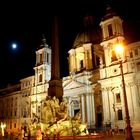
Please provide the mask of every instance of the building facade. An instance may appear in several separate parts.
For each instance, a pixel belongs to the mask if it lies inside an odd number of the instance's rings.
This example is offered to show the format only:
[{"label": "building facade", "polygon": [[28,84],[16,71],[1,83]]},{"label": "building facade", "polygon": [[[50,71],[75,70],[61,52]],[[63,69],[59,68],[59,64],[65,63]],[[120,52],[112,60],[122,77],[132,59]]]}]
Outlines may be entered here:
[{"label": "building facade", "polygon": [[[133,130],[140,130],[140,41],[134,42],[126,45],[125,34],[123,28],[123,22],[121,18],[108,7],[106,15],[102,19],[100,23],[100,30],[94,27],[92,16],[88,16],[84,17],[84,24],[83,28],[76,37],[72,47],[68,52],[69,56],[69,75],[63,78],[63,98],[67,99],[69,106],[69,115],[74,116],[77,112],[81,111],[82,119],[83,123],[87,123],[89,128],[106,126],[108,123],[113,129],[117,124],[120,129],[124,129],[126,124],[125,123],[125,111],[120,66],[117,58],[115,52],[115,44],[120,43],[125,44],[125,51],[122,57],[123,61],[123,68],[128,105],[129,112],[131,123]],[[41,111],[43,108],[43,101],[47,98],[48,94],[49,81],[51,77],[51,49],[46,43],[45,37],[43,38],[42,43],[36,50],[36,63],[34,68],[35,72],[35,75],[25,78],[20,80],[20,87],[16,91],[5,89],[0,90],[1,95],[0,100],[0,121],[5,122],[8,130],[14,128],[18,130],[21,126],[26,126],[32,122],[37,115],[41,120]],[[15,89],[12,86],[11,89]],[[14,99],[14,105],[12,104]]]}]

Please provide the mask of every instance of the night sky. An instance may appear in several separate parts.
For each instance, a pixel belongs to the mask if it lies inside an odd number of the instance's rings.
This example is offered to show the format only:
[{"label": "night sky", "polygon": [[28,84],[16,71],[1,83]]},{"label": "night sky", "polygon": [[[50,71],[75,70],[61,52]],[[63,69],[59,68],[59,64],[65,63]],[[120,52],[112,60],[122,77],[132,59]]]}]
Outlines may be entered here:
[{"label": "night sky", "polygon": [[[15,3],[17,4],[10,3],[2,5],[0,6],[4,8],[0,10],[0,62],[1,65],[0,70],[0,88],[6,87],[8,83],[12,84],[16,83],[21,79],[35,74],[33,68],[35,65],[35,52],[38,46],[41,44],[42,34],[44,34],[48,45],[51,46],[51,23],[52,15],[62,15],[59,18],[59,36],[60,58],[60,65],[61,77],[68,75],[68,63],[67,59],[68,55],[68,50],[71,49],[75,38],[81,27],[83,22],[83,16],[89,14],[93,15],[95,24],[99,24],[102,18],[105,14],[106,5],[109,3],[114,10],[124,21],[126,38],[128,42],[140,40],[140,18],[139,5],[137,0],[134,0],[130,2],[126,0],[95,0],[88,2],[88,0],[85,2],[81,2],[77,4],[75,3],[70,3],[66,2],[62,5],[42,3],[31,4],[27,3]],[[17,43],[17,49],[12,50],[12,43]]]}]

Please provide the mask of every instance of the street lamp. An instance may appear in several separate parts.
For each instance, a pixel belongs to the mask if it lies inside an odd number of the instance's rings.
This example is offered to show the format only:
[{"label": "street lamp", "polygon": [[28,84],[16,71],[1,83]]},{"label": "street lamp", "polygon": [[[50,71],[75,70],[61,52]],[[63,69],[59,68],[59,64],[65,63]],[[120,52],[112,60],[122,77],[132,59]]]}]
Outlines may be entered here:
[{"label": "street lamp", "polygon": [[128,107],[127,99],[125,85],[123,71],[123,64],[122,66],[123,60],[123,55],[124,49],[122,45],[121,44],[117,44],[115,48],[116,54],[117,57],[120,64],[120,68],[122,80],[123,91],[124,101],[125,108],[126,122],[125,135],[126,133],[126,140],[134,140],[132,133],[132,128],[130,123],[130,119]]}]

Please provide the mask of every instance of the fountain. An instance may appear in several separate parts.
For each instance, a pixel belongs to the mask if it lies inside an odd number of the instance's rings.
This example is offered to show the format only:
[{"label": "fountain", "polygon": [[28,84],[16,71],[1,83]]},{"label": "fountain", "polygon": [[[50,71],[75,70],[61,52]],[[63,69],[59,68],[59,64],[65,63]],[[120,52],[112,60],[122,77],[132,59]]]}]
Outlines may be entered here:
[{"label": "fountain", "polygon": [[36,134],[37,129],[40,128],[43,134],[48,135],[51,137],[54,135],[54,131],[56,131],[56,135],[63,136],[71,136],[82,135],[86,135],[86,124],[83,124],[81,121],[81,116],[80,112],[75,115],[74,117],[70,117],[68,114],[68,104],[66,100],[64,100],[61,102],[54,96],[53,98],[49,96],[48,96],[46,100],[44,101],[44,105],[41,112],[41,118],[34,114],[34,119],[33,117],[32,122],[29,126],[30,132],[31,132],[31,136],[35,136]]}]

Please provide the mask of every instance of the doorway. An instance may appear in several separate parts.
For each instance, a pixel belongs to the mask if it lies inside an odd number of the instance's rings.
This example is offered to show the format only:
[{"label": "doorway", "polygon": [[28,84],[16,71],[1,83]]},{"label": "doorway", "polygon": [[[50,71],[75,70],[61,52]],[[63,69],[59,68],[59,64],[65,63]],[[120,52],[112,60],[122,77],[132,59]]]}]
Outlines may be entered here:
[{"label": "doorway", "polygon": [[97,113],[97,127],[102,127],[102,113]]}]

